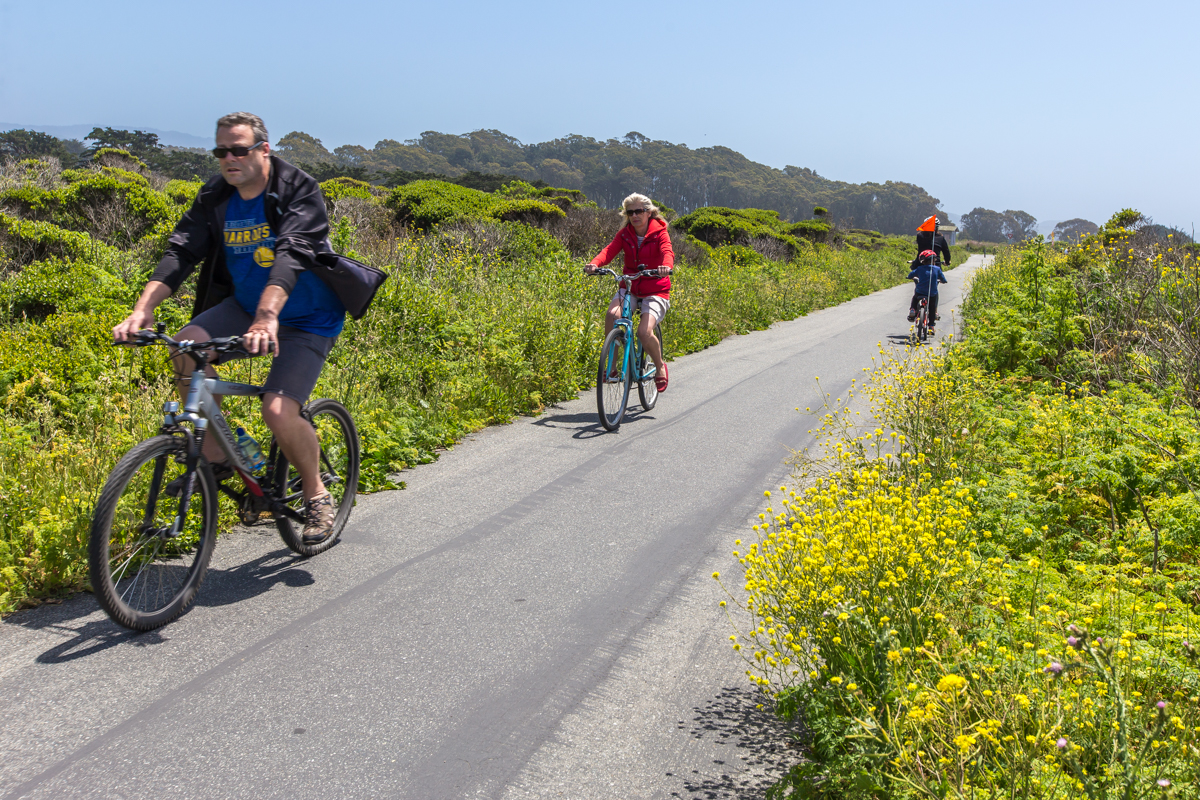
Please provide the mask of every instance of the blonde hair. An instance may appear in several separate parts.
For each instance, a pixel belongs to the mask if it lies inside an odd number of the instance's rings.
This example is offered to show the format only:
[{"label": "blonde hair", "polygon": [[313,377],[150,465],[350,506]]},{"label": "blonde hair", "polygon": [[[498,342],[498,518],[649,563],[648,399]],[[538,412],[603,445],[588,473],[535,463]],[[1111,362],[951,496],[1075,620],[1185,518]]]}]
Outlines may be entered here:
[{"label": "blonde hair", "polygon": [[635,208],[639,207],[646,208],[650,219],[658,219],[666,222],[660,211],[649,197],[639,193],[634,193],[626,197],[622,202],[622,216],[627,222],[631,219],[628,212],[630,203],[637,204]]}]

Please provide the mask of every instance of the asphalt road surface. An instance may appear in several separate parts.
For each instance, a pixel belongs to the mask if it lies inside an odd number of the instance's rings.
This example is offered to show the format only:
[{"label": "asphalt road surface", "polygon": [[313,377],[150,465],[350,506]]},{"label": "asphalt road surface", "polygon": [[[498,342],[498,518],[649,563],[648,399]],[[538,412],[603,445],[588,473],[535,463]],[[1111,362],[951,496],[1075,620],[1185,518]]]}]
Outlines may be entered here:
[{"label": "asphalt road surface", "polygon": [[[631,414],[615,434],[598,427],[593,391],[535,417],[473,435],[432,464],[407,472],[408,490],[362,497],[337,548],[308,561],[291,556],[268,523],[222,537],[194,609],[160,631],[135,635],[112,624],[88,595],[8,616],[0,626],[0,798],[315,798],[753,798],[798,755],[788,744],[788,728],[760,709],[728,640],[730,631],[711,572],[721,570],[738,586],[732,549],[765,504],[762,492],[788,478],[788,449],[807,446],[813,419],[794,410],[819,404],[815,375],[834,397],[844,393],[879,347],[901,347],[910,288],[904,285],[726,342],[670,363],[671,385],[652,412]],[[976,256],[942,288],[942,334],[950,332],[965,275],[981,260]]]}]

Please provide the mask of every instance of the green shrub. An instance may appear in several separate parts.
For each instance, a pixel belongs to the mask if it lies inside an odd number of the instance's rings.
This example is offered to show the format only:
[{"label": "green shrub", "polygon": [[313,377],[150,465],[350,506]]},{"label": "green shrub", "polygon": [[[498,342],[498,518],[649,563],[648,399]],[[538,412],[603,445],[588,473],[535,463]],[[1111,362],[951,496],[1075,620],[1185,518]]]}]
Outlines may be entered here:
[{"label": "green shrub", "polygon": [[0,212],[0,246],[6,258],[18,264],[24,264],[52,258],[71,259],[86,258],[97,248],[88,235],[73,231],[68,231],[50,223],[23,220]]},{"label": "green shrub", "polygon": [[32,263],[16,274],[0,282],[0,318],[9,320],[20,317],[44,318],[53,314],[77,312],[92,312],[106,315],[126,311],[134,300],[128,286],[117,277],[92,263],[80,260],[70,261],[53,259]]},{"label": "green shrub", "polygon": [[200,182],[173,179],[169,181],[163,189],[163,193],[174,203],[179,206],[190,207],[195,198],[204,184]]},{"label": "green shrub", "polygon": [[128,171],[135,171],[139,174],[149,174],[149,167],[144,161],[123,149],[111,147],[101,147],[92,155],[92,163],[105,168],[116,168]]},{"label": "green shrub", "polygon": [[0,192],[0,204],[17,208],[19,213],[35,220],[52,223],[61,228],[88,233],[115,244],[128,246],[136,242],[156,225],[165,222],[173,224],[183,212],[181,206],[172,196],[151,189],[146,177],[120,168],[106,166],[98,169],[64,170],[60,175],[66,185],[55,189],[43,189],[26,186]]},{"label": "green shrub", "polygon": [[792,256],[802,248],[795,237],[785,231],[785,226],[776,211],[756,209],[737,210],[717,207],[705,207],[673,220],[672,226],[713,247],[720,247],[729,245],[750,246],[760,241],[775,242],[784,248],[785,258]]},{"label": "green shrub", "polygon": [[495,219],[510,222],[518,222],[534,226],[545,227],[555,221],[566,218],[566,213],[556,205],[532,199],[510,199],[497,201],[488,210],[487,215]]},{"label": "green shrub", "polygon": [[833,228],[832,224],[814,220],[798,222],[784,226],[784,232],[791,236],[815,242],[822,242],[827,240]]},{"label": "green shrub", "polygon": [[347,177],[338,177],[323,182],[320,184],[327,206],[331,207],[336,201],[345,197],[353,197],[366,200],[374,200],[376,195],[370,183]]},{"label": "green shrub", "polygon": [[485,216],[493,203],[492,197],[484,192],[441,181],[421,180],[398,187],[389,194],[385,204],[395,212],[397,220],[420,230],[430,230],[440,224],[460,219]]}]

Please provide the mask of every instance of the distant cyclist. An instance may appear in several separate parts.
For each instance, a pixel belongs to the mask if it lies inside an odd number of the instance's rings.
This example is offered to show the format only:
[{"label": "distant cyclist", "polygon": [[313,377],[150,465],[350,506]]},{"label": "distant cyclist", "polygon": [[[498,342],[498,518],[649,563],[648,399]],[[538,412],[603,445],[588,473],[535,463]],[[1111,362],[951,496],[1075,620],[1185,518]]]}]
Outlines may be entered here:
[{"label": "distant cyclist", "polygon": [[930,249],[941,254],[941,264],[948,267],[952,264],[950,249],[944,237],[938,232],[939,224],[938,217],[934,215],[929,217],[918,227],[916,237],[916,250],[918,254]]},{"label": "distant cyclist", "polygon": [[[217,120],[215,155],[222,171],[204,185],[170,237],[166,252],[128,317],[112,330],[116,341],[129,341],[139,330],[154,326],[154,309],[181,286],[199,263],[193,319],[176,337],[201,342],[215,337],[242,336],[248,353],[274,355],[261,402],[263,419],[302,480],[306,517],[303,540],[307,545],[321,542],[330,535],[335,513],[332,497],[321,480],[319,444],[313,427],[299,415],[343,326],[346,311],[340,300],[309,267],[319,253],[329,251],[329,225],[322,193],[315,178],[271,154],[267,130],[258,115],[234,112]],[[213,440],[206,439],[203,450],[219,480],[233,473]],[[186,390],[189,368],[176,357],[177,382]],[[165,486],[167,494],[182,492],[182,484]]]},{"label": "distant cyclist", "polygon": [[[645,268],[658,270],[658,277],[643,277],[634,281],[631,288],[640,316],[637,334],[643,348],[651,357],[656,367],[655,384],[660,393],[666,390],[668,383],[667,367],[663,360],[661,343],[654,333],[655,326],[662,321],[669,308],[671,281],[667,274],[673,265],[674,256],[666,221],[651,200],[645,195],[634,193],[623,200],[623,216],[628,222],[617,233],[612,241],[584,269],[589,275],[613,261],[618,254],[624,253],[624,274],[635,274]],[[606,336],[622,311],[623,289],[614,294],[606,315]]]},{"label": "distant cyclist", "polygon": [[938,283],[946,284],[947,280],[938,262],[938,256],[933,250],[924,250],[913,260],[908,278],[917,281],[907,320],[913,323],[918,312],[919,303],[922,298],[927,299],[928,333],[932,335],[936,326],[938,301]]}]

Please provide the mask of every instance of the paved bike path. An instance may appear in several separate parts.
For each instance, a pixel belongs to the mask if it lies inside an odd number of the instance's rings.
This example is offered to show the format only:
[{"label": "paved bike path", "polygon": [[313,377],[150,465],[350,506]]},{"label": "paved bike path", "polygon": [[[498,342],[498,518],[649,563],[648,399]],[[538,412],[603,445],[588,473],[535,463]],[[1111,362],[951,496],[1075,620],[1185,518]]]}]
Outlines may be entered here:
[{"label": "paved bike path", "polygon": [[[113,626],[88,596],[10,616],[0,629],[0,798],[171,797],[333,798],[736,797],[752,794],[796,756],[761,731],[783,727],[760,710],[728,642],[729,628],[711,572],[735,573],[731,549],[764,503],[762,492],[786,478],[788,449],[807,445],[812,419],[793,410],[819,403],[814,374],[834,397],[845,391],[888,337],[903,335],[910,288],[904,285],[738,338],[671,363],[671,385],[653,412],[632,414],[617,433],[604,433],[596,421],[594,391],[531,418],[476,434],[437,461],[406,473],[409,489],[362,498],[338,547],[312,560],[294,559],[268,524],[221,538],[195,609],[157,632],[135,635]],[[965,276],[980,260],[949,272],[942,296],[943,333],[948,331]]]}]

